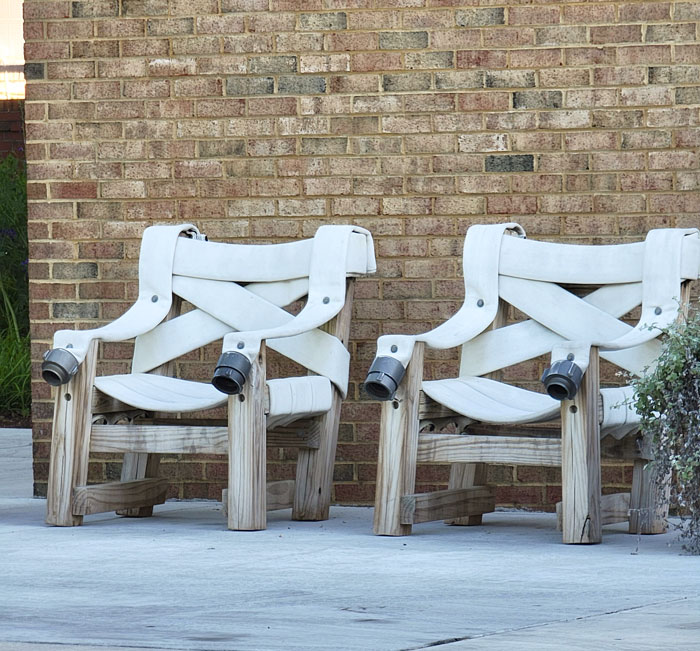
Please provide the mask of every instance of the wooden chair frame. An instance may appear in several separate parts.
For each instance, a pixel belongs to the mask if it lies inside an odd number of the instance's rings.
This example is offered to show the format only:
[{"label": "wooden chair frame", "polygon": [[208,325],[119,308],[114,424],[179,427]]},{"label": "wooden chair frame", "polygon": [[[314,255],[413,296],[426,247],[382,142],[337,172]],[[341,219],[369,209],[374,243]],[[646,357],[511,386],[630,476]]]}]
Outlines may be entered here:
[{"label": "wooden chair frame", "polygon": [[[649,445],[634,427],[621,441],[610,437],[601,439],[601,423],[604,419],[599,376],[599,346],[594,342],[587,351],[588,361],[576,396],[561,401],[556,421],[521,424],[510,422],[501,425],[475,420],[429,397],[424,391],[423,364],[425,346],[446,348],[468,342],[482,332],[484,321],[470,329],[469,319],[464,318],[474,288],[469,285],[465,242],[465,282],[467,289],[466,305],[450,320],[457,324],[460,317],[464,336],[459,341],[459,329],[445,324],[426,334],[413,337],[388,335],[378,343],[378,356],[393,355],[406,369],[391,399],[385,400],[392,384],[382,380],[381,371],[392,373],[395,365],[375,361],[368,377],[369,382],[384,382],[375,395],[385,399],[382,405],[374,528],[376,535],[409,535],[415,523],[438,520],[457,525],[481,524],[482,515],[495,509],[494,492],[486,483],[487,464],[529,465],[561,468],[563,501],[557,505],[559,527],[565,543],[597,543],[601,541],[603,524],[627,521],[630,533],[660,533],[665,531],[668,508],[668,484],[654,482],[653,473],[647,466],[651,456]],[[601,491],[601,457],[621,458],[634,461],[632,492],[602,496]],[[448,489],[424,493],[415,493],[416,467],[418,463],[451,464]],[[697,276],[697,236],[686,242],[683,275],[678,282],[681,304],[686,305],[689,299],[689,280]],[[464,430],[462,435],[430,432],[426,424],[457,423]],[[495,330],[505,326],[506,303],[500,298],[490,329]],[[498,380],[498,371],[490,371],[481,377]]]},{"label": "wooden chair frame", "polygon": [[[343,392],[332,382],[330,408],[319,415],[299,418],[288,424],[267,426],[270,398],[266,377],[266,336],[262,338],[242,392],[227,399],[227,426],[208,424],[200,419],[187,421],[167,413],[144,411],[102,392],[95,386],[99,335],[90,338],[76,373],[66,384],[56,387],[46,520],[48,524],[62,526],[81,525],[85,515],[113,511],[125,516],[144,517],[152,515],[153,506],[166,501],[168,481],[158,477],[160,454],[225,454],[228,458],[228,489],[224,491],[223,499],[229,530],[257,530],[266,528],[266,511],[291,507],[294,520],[323,520],[329,517],[333,470]],[[295,480],[266,482],[266,450],[269,446],[298,448]],[[121,481],[88,485],[88,464],[91,453],[124,453]],[[320,327],[347,348],[349,335],[355,273],[344,281],[344,302],[338,313]],[[150,370],[149,375],[174,376],[175,361],[169,360]],[[180,314],[181,298],[175,295],[164,322],[177,318]],[[372,272],[373,258],[367,261],[367,271]],[[279,328],[274,333],[286,336]]]}]

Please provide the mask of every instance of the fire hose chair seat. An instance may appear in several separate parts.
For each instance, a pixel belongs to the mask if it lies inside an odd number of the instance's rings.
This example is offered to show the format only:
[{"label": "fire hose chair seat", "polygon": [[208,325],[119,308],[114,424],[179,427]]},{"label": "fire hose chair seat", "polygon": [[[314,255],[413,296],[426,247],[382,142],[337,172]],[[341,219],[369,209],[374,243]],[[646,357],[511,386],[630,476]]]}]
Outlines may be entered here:
[{"label": "fire hose chair seat", "polygon": [[[228,397],[211,384],[143,373],[126,374],[100,377],[95,378],[95,387],[104,394],[140,410],[167,413],[191,412],[215,408],[226,404]],[[267,380],[266,387],[269,398],[269,407],[266,413],[268,427],[283,426],[302,418],[316,416],[332,409],[333,385],[327,378],[320,376],[308,376]]]},{"label": "fire hose chair seat", "polygon": [[[422,386],[423,393],[428,397],[455,412],[472,420],[492,424],[510,424],[534,423],[553,420],[560,414],[561,402],[548,395],[482,377],[463,377],[434,381],[423,381]],[[600,388],[600,426],[602,435],[620,439],[631,431],[636,429],[640,422],[639,414],[632,408],[633,392],[631,387]]]},{"label": "fire hose chair seat", "polygon": [[[133,306],[115,321],[95,330],[55,332],[53,349],[47,352],[41,369],[44,379],[56,388],[47,506],[47,523],[60,526],[80,525],[85,515],[113,510],[124,516],[149,516],[155,504],[164,502],[169,484],[157,474],[161,454],[219,454],[228,456],[228,487],[222,496],[230,530],[264,530],[267,510],[291,507],[294,520],[327,520],[341,403],[346,395],[349,369],[348,341],[354,278],[376,271],[371,233],[356,226],[322,226],[311,239],[281,244],[231,244],[210,242],[190,223],[176,226],[153,226],[144,231],[139,262],[139,295]],[[96,377],[98,343],[134,340],[131,373]],[[213,361],[211,383],[177,377],[180,358],[220,340],[223,351],[216,365]],[[87,473],[90,453],[124,453],[121,481],[88,486]],[[296,479],[267,482],[266,447],[297,447]],[[266,356],[268,348],[305,369],[307,376],[267,378],[269,371]],[[226,423],[207,422],[208,410],[225,407]]]},{"label": "fire hose chair seat", "polygon": [[[599,358],[628,374],[638,376],[653,366],[661,350],[660,336],[689,302],[689,282],[698,278],[700,267],[700,238],[696,229],[662,229],[650,231],[644,242],[596,246],[529,241],[519,224],[471,226],[464,241],[465,301],[457,313],[435,329],[422,335],[384,335],[378,340],[376,356],[364,384],[368,394],[383,401],[374,528],[378,535],[408,535],[414,523],[442,519],[451,524],[480,524],[482,514],[495,509],[494,491],[486,484],[487,464],[550,466],[562,468],[562,501],[557,507],[564,543],[600,543],[603,524],[628,521],[631,532],[658,533],[665,530],[668,507],[668,483],[655,481],[647,463],[651,458],[649,442],[641,435],[631,386],[600,387]],[[601,496],[601,449],[603,455],[634,461],[632,492]],[[423,380],[424,347],[440,349],[462,347],[459,377]],[[415,493],[417,463],[450,463],[449,489],[427,493]],[[517,372],[521,387],[503,381],[503,370],[544,356],[550,355],[550,365],[532,361]],[[539,366],[542,372],[528,381],[522,370]],[[509,314],[525,315],[514,323]]]}]

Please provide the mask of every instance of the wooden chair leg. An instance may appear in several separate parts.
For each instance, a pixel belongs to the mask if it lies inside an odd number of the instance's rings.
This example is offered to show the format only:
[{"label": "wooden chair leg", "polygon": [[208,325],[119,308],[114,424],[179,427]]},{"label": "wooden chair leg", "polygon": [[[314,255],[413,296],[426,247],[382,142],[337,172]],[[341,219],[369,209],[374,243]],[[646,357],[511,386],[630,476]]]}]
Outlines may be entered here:
[{"label": "wooden chair leg", "polygon": [[262,530],[266,528],[266,420],[264,410],[265,376],[265,349],[263,345],[257,359],[252,365],[246,382],[241,393],[230,397],[228,401],[228,433],[229,437],[227,511],[228,528],[232,530]]},{"label": "wooden chair leg", "polygon": [[[634,460],[632,487],[630,502],[629,533],[636,534],[656,534],[666,532],[668,526],[667,522],[670,498],[671,477],[660,478],[653,467],[646,467],[649,462],[646,458]],[[690,281],[684,281],[681,287],[681,308],[678,319],[687,318],[690,305],[691,285]]]},{"label": "wooden chair leg", "polygon": [[411,524],[401,524],[401,498],[405,495],[413,493],[415,488],[416,462],[419,423],[418,418],[418,406],[423,369],[424,344],[418,342],[415,346],[404,380],[397,390],[395,400],[382,403],[381,424],[374,518],[374,533],[378,535],[400,536],[411,534]]},{"label": "wooden chair leg", "polygon": [[[124,482],[149,478],[157,478],[161,454],[137,453],[125,453],[122,466],[121,481]],[[127,517],[149,517],[153,515],[153,505],[136,508],[118,510],[116,514]]]},{"label": "wooden chair leg", "polygon": [[667,519],[668,515],[670,495],[670,478],[659,480],[653,467],[647,467],[648,461],[643,459],[634,460],[632,488],[630,499],[629,533],[636,534],[652,534],[665,533],[668,525]]},{"label": "wooden chair leg", "polygon": [[58,526],[74,526],[82,524],[83,516],[73,514],[73,496],[74,488],[87,484],[91,422],[91,392],[95,377],[97,353],[97,341],[93,341],[84,360],[75,376],[66,384],[58,387],[54,413],[51,453],[48,484],[46,524]]},{"label": "wooden chair leg", "polygon": [[[296,480],[292,519],[310,521],[326,520],[329,516],[335,458],[342,400],[340,394],[334,389],[331,409],[316,420],[320,435],[319,449],[299,449],[296,472]],[[346,286],[346,303],[338,315],[321,328],[335,336],[347,347],[349,338],[354,290],[354,279],[348,279]]]},{"label": "wooden chair leg", "polygon": [[599,380],[598,348],[592,347],[590,354],[590,361],[588,369],[584,375],[579,391],[573,400],[564,400],[561,405],[562,423],[562,521],[564,543],[599,543],[602,539],[600,509],[601,487],[600,450],[598,410]]},{"label": "wooden chair leg", "polygon": [[333,403],[331,409],[316,420],[321,434],[318,449],[302,448],[298,450],[294,503],[292,513],[292,520],[316,521],[328,519],[330,506],[334,464],[337,444],[337,439],[342,401],[340,394],[334,390]]},{"label": "wooden chair leg", "polygon": [[[124,455],[121,476],[121,481],[125,482],[150,478],[158,478],[161,454],[127,453]],[[117,510],[118,515],[129,517],[149,517],[153,515],[153,505],[136,508]],[[176,365],[174,360],[169,360],[152,370],[150,374],[173,377],[175,375]],[[171,307],[164,321],[170,320],[181,314],[182,300],[179,296],[173,295]]]},{"label": "wooden chair leg", "polygon": [[[487,476],[487,464],[481,463],[453,463],[450,468],[449,489],[459,489],[485,485]],[[445,523],[450,525],[469,526],[482,525],[482,514],[477,514],[453,519],[445,520]]]},{"label": "wooden chair leg", "polygon": [[[485,486],[487,482],[487,464],[481,463],[451,463],[448,489],[454,489],[471,488],[475,486]],[[504,300],[499,299],[498,311],[491,325],[491,331],[505,326],[507,321],[508,305]],[[464,526],[482,525],[482,514],[468,516],[448,520],[444,520],[446,524]],[[501,380],[501,371],[488,372],[485,377],[498,381]]]}]

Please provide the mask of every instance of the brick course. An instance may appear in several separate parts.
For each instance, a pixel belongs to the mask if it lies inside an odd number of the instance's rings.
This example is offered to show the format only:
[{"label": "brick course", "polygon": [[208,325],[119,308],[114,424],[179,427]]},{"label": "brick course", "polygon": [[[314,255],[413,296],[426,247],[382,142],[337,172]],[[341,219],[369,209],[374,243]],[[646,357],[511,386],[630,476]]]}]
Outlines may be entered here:
[{"label": "brick course", "polygon": [[[23,102],[20,100],[0,100],[0,158],[2,158],[11,152],[20,157],[24,157],[23,109]],[[37,117],[43,117],[43,115],[36,113]]]},{"label": "brick course", "polygon": [[[459,260],[462,237],[471,223],[519,220],[533,237],[587,243],[639,240],[650,227],[700,225],[698,146],[700,142],[700,12],[695,2],[610,2],[390,0],[371,2],[268,0],[107,0],[98,2],[25,1],[27,77],[26,113],[30,203],[32,330],[34,338],[34,420],[36,492],[45,491],[51,409],[49,390],[38,379],[39,356],[57,327],[92,327],[120,314],[134,297],[140,233],[152,222],[192,220],[215,239],[268,242],[310,236],[322,222],[352,222],[372,229],[377,243],[379,275],[358,282],[351,345],[353,357],[349,400],[344,404],[336,471],[335,500],[365,504],[373,498],[379,408],[359,390],[379,333],[424,331],[456,310],[462,294]],[[549,509],[559,496],[558,474],[552,470],[496,467],[490,470],[501,504]],[[219,498],[225,471],[220,459],[169,460],[163,464],[173,496]],[[212,346],[179,362],[183,376],[207,379],[220,351]],[[428,376],[457,371],[455,352],[431,351],[426,362]],[[125,371],[129,346],[104,346],[101,370]],[[103,455],[91,463],[91,480],[117,476],[119,461]],[[268,457],[271,476],[288,477],[291,453],[273,450]],[[447,469],[437,466],[419,471],[420,489],[445,484]],[[607,492],[629,483],[629,470],[615,465],[605,471]],[[509,379],[537,378],[544,362],[539,360],[509,371]]]}]

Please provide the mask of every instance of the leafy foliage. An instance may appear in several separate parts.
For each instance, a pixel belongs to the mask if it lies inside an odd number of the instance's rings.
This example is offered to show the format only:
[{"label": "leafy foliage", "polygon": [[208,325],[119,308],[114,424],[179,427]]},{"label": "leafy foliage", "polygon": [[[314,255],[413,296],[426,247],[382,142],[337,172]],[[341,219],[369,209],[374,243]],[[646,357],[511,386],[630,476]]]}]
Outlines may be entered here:
[{"label": "leafy foliage", "polygon": [[31,401],[29,321],[28,310],[28,277],[27,272],[28,256],[26,191],[26,174],[24,162],[10,154],[0,162],[0,409],[25,416],[29,414]]},{"label": "leafy foliage", "polygon": [[671,501],[678,507],[682,517],[682,537],[685,541],[684,547],[689,553],[700,554],[700,314],[696,309],[667,329],[663,349],[655,368],[644,376],[633,381],[635,392],[635,406],[641,417],[641,430],[651,436],[655,458],[654,463],[657,478],[661,480],[671,476]]}]

